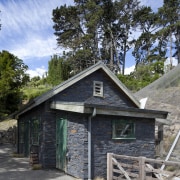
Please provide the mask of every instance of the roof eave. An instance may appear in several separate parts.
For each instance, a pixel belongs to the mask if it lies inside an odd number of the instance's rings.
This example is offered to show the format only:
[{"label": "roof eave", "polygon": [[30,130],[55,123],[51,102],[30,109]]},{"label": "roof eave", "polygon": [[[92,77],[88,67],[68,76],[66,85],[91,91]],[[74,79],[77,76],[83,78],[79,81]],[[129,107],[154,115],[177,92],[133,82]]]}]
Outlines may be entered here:
[{"label": "roof eave", "polygon": [[139,108],[140,107],[140,103],[139,102],[120,81],[109,69],[108,67],[101,62],[99,62],[94,65],[90,67],[76,75],[66,81],[55,87],[51,90],[40,96],[34,99],[33,104],[28,105],[23,108],[24,109],[19,111],[18,110],[17,115],[20,115],[28,111],[44,102],[55,95],[72,85],[85,77],[98,70],[99,69],[103,69],[106,74],[109,75],[109,76],[116,84],[131,100],[135,105],[135,106]]}]

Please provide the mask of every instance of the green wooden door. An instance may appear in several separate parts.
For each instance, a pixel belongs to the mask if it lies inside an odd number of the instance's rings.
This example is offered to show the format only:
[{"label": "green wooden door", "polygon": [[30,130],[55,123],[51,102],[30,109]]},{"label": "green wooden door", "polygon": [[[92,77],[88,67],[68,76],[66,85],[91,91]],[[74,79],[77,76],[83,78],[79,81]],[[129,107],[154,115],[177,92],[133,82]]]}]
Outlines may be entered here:
[{"label": "green wooden door", "polygon": [[66,144],[67,136],[67,120],[62,118],[58,119],[57,118],[56,125],[56,168],[60,169],[65,171],[66,169],[66,150],[67,142]]}]

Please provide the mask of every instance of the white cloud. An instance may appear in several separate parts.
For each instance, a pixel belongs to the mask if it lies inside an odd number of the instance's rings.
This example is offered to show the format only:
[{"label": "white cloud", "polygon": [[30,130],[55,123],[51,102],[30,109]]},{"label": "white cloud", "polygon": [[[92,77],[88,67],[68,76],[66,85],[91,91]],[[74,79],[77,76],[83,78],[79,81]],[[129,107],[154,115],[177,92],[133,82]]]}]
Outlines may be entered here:
[{"label": "white cloud", "polygon": [[50,56],[59,52],[60,50],[61,49],[57,49],[56,40],[54,36],[50,36],[47,38],[42,39],[41,37],[37,37],[33,36],[35,37],[29,37],[26,42],[22,45],[20,44],[15,47],[12,49],[11,50],[12,53],[16,55],[21,59],[26,59],[32,57],[39,57]]},{"label": "white cloud", "polygon": [[15,55],[19,58],[27,62],[31,59],[29,58],[51,56],[54,54],[59,53],[60,49],[57,49],[56,38],[54,34],[52,16],[52,10],[59,6],[63,4],[69,4],[73,1],[62,0],[64,1],[55,0],[51,1],[37,0],[17,0],[19,1],[13,0],[1,0],[0,2],[1,18],[0,16],[2,27],[0,33],[0,50],[6,50]]},{"label": "white cloud", "polygon": [[[73,0],[51,0],[47,1],[43,0],[0,0],[0,9],[1,11],[0,16],[2,27],[0,33],[0,51],[6,50],[15,55],[19,58],[26,62],[27,66],[34,61],[33,68],[34,70],[30,70],[28,71],[37,75],[39,70],[35,69],[34,67],[36,64],[36,68],[41,67],[38,69],[43,69],[42,67],[48,61],[42,60],[44,57],[51,56],[54,54],[61,53],[61,50],[58,48],[57,50],[56,39],[54,34],[52,17],[52,10],[64,4],[73,4]],[[145,5],[151,5],[153,8],[156,7],[156,9],[162,5],[163,0],[153,1],[155,0],[141,0],[141,3]],[[34,59],[38,59],[42,61],[41,66],[38,62],[37,64]],[[129,68],[126,68],[125,73],[128,73],[133,69]]]},{"label": "white cloud", "polygon": [[2,17],[2,22],[3,26],[1,30],[6,29],[6,33],[14,31],[16,33],[22,33],[28,34],[28,32],[43,30],[44,28],[51,27],[53,23],[51,19],[52,17],[52,10],[61,5],[65,3],[69,3],[69,1],[63,1],[55,0],[51,1],[37,0],[25,0],[27,1],[21,0],[17,1],[13,0],[5,0],[1,2],[0,1],[0,6]]},{"label": "white cloud", "polygon": [[47,71],[44,66],[41,66],[43,67],[37,68],[34,70],[27,70],[27,72],[26,73],[30,75],[30,78],[37,76],[38,76],[42,77],[44,74],[45,76],[45,74]]},{"label": "white cloud", "polygon": [[135,65],[133,65],[133,66],[125,68],[125,75],[127,75],[134,71],[135,67]]}]

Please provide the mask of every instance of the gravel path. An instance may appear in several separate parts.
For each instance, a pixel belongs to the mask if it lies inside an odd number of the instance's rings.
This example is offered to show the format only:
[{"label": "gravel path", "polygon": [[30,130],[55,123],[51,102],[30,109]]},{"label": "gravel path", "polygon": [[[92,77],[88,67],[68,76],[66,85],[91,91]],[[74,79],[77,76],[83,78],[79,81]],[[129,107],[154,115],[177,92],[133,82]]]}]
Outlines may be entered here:
[{"label": "gravel path", "polygon": [[32,170],[30,165],[29,164],[29,159],[27,158],[16,158],[12,157],[12,153],[14,150],[14,148],[9,144],[0,144],[0,180],[74,180],[76,179],[72,177],[67,175],[57,170]]}]

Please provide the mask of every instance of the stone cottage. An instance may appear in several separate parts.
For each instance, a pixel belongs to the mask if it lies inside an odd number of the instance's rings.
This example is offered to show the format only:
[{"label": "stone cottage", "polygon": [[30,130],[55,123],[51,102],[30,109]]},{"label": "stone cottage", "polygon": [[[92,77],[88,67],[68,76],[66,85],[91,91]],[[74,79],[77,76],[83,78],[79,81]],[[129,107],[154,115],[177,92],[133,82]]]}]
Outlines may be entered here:
[{"label": "stone cottage", "polygon": [[87,69],[55,87],[51,90],[41,96],[36,98],[15,114],[18,120],[18,152],[30,157],[32,151],[37,153],[39,162],[45,168],[58,168],[75,177],[86,179],[91,179],[97,176],[106,177],[106,166],[107,153],[113,153],[134,156],[144,156],[153,158],[155,155],[155,123],[157,118],[164,120],[167,116],[168,112],[144,109],[140,109],[140,104],[128,90],[110,70],[101,61]]}]

